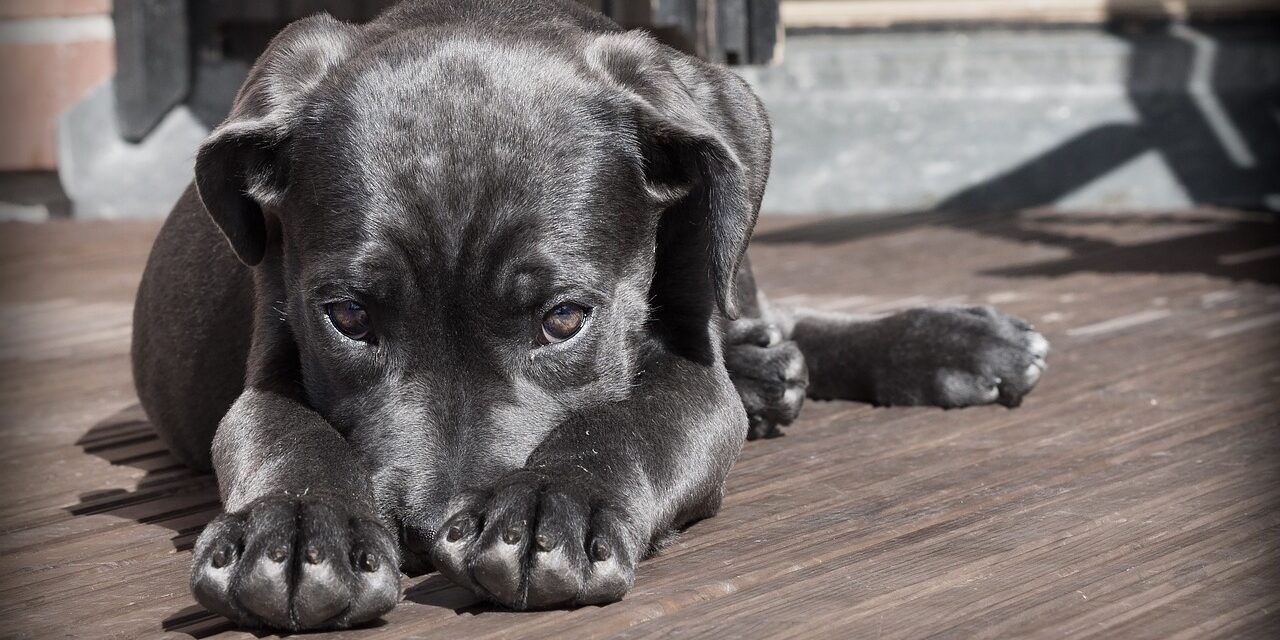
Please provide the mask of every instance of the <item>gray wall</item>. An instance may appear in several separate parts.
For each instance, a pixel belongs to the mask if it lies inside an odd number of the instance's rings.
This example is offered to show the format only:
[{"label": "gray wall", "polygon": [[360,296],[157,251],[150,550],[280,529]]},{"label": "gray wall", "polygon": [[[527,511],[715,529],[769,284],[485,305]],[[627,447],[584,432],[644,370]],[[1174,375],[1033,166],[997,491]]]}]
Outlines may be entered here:
[{"label": "gray wall", "polygon": [[[790,32],[781,66],[739,68],[770,109],[775,129],[774,167],[764,206],[766,214],[867,213],[931,210],[1015,209],[1045,206],[1067,209],[1171,209],[1206,203],[1249,208],[1280,208],[1280,27],[1264,25],[1150,27],[1141,30],[968,28],[960,31]],[[173,110],[142,145],[124,143],[115,129],[110,88],[105,87],[63,116],[59,141],[62,183],[80,217],[163,216],[189,179],[195,148],[207,127],[184,107]]]},{"label": "gray wall", "polygon": [[1206,203],[1280,210],[1280,31],[1274,26],[1156,26],[1141,30],[1064,29],[1032,30],[983,29],[856,34],[840,33],[789,34],[782,66],[740,70],[769,106],[775,129],[775,165],[763,208],[772,214],[840,213],[1051,206],[1063,209],[1168,209]]}]

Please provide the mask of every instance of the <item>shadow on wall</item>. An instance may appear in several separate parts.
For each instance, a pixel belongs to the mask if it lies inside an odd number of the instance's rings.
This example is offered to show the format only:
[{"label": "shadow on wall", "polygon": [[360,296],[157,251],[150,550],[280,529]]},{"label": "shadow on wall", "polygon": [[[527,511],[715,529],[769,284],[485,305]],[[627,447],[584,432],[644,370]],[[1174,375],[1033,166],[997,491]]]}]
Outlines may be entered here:
[{"label": "shadow on wall", "polygon": [[[1245,37],[1274,42],[1280,38],[1280,24],[1221,27],[1171,23],[1163,25],[1113,24],[1107,31],[1131,45],[1126,96],[1139,116],[1136,123],[1102,125],[1081,134],[1010,171],[946,198],[936,210],[962,212],[997,209],[1017,210],[1053,204],[1075,190],[1114,171],[1146,152],[1157,152],[1194,203],[1251,209],[1280,207],[1280,86],[1254,87],[1252,78],[1242,76],[1255,68],[1256,61],[1233,59],[1242,49],[1217,46],[1226,37]],[[1149,80],[1177,78],[1169,91],[1169,80],[1160,80],[1161,88]]]},{"label": "shadow on wall", "polygon": [[[754,242],[834,244],[922,225],[950,226],[1013,241],[1039,243],[1071,251],[1069,257],[1051,262],[1005,268],[991,274],[1013,277],[1065,275],[1081,271],[1104,272],[1197,273],[1280,285],[1280,219],[1266,214],[1230,220],[1213,217],[1189,221],[1204,230],[1172,238],[1127,246],[1103,236],[1071,233],[1071,227],[1161,222],[1159,215],[1026,215],[1027,210],[1052,206],[1073,192],[1113,172],[1142,155],[1156,152],[1194,203],[1248,210],[1280,211],[1280,85],[1260,85],[1250,74],[1258,69],[1258,59],[1236,59],[1250,54],[1248,48],[1218,46],[1223,39],[1244,37],[1270,43],[1280,40],[1280,23],[1191,26],[1170,22],[1163,24],[1111,24],[1107,31],[1131,45],[1125,92],[1138,117],[1134,124],[1101,124],[1008,171],[945,198],[931,210],[900,215],[830,219],[759,234]],[[1280,60],[1268,60],[1272,74]],[[1167,222],[1188,225],[1187,217]]]}]

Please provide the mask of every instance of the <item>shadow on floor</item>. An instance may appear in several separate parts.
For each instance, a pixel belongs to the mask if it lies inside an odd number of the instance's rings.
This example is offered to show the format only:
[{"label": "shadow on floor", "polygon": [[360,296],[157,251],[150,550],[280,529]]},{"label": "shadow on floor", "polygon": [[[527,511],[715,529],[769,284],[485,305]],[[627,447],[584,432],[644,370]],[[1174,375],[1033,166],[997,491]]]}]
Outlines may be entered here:
[{"label": "shadow on floor", "polygon": [[[1250,281],[1280,286],[1280,223],[1273,219],[1236,220],[1226,223],[1219,219],[1196,222],[1189,218],[1178,222],[1196,224],[1204,229],[1190,234],[1132,244],[1113,244],[1098,251],[1081,251],[1076,248],[1068,258],[1020,266],[1012,266],[984,272],[989,275],[1009,277],[1053,277],[1085,272],[1108,274],[1131,273],[1164,274],[1199,274],[1239,281]],[[1036,218],[1039,224],[1089,225],[1098,223],[1094,217],[1042,216]],[[1127,221],[1151,223],[1147,216],[1101,216],[1111,224],[1123,224]]]},{"label": "shadow on floor", "polygon": [[[80,495],[78,504],[67,509],[73,516],[108,515],[144,524],[164,526],[175,532],[171,539],[175,550],[186,551],[191,549],[196,538],[207,523],[219,513],[221,506],[213,475],[192,471],[173,458],[155,432],[139,405],[135,404],[96,423],[75,443],[87,454],[98,457],[114,465],[121,465],[143,470],[146,474],[131,488],[121,487],[88,492]],[[203,638],[236,628],[230,621],[197,605],[179,610],[161,622],[163,631],[184,633],[194,638]]]},{"label": "shadow on floor", "polygon": [[[234,623],[219,615],[211,613],[199,605],[191,605],[172,614],[161,622],[161,628],[167,633],[181,633],[196,639],[208,638],[224,632],[238,630]],[[249,630],[255,637],[262,638],[273,634]]]},{"label": "shadow on floor", "polygon": [[[1239,216],[1209,215],[1154,215],[1132,214],[1086,215],[1033,213],[953,215],[931,211],[874,218],[846,217],[825,219],[761,233],[752,242],[763,244],[838,244],[922,226],[940,226],[1016,242],[1041,244],[1068,251],[1070,256],[1050,261],[1004,267],[983,274],[1010,277],[1056,277],[1085,272],[1100,273],[1201,274],[1238,281],[1250,281],[1275,285],[1280,284],[1280,218],[1263,214]],[[1129,224],[1178,226],[1183,229],[1171,237],[1130,244],[1107,238],[1110,234],[1097,233],[1096,228]]]},{"label": "shadow on floor", "polygon": [[[468,591],[456,585],[440,574],[432,574],[425,579],[405,590],[402,601],[423,605],[448,609],[459,615],[477,615],[483,613],[508,613],[512,615],[522,614],[484,602]],[[223,632],[237,629],[233,623],[219,615],[213,614],[198,605],[192,605],[175,612],[162,622],[163,631],[174,633],[181,633],[197,639],[209,638]],[[377,619],[358,628],[365,629],[377,628],[388,624],[382,619]],[[267,632],[249,631],[259,638],[275,635]]]},{"label": "shadow on floor", "polygon": [[449,609],[460,615],[465,614],[473,615],[492,612],[519,613],[482,600],[469,591],[457,585],[441,574],[435,573],[405,591],[404,600],[418,604]]},{"label": "shadow on floor", "polygon": [[66,509],[74,516],[106,514],[144,524],[164,526],[175,532],[171,540],[176,551],[190,550],[200,531],[220,511],[220,503],[213,475],[192,471],[173,458],[158,437],[139,406],[135,404],[102,420],[89,429],[76,443],[86,453],[100,458],[114,465],[124,465],[145,471],[145,475],[131,488],[113,488],[88,492],[80,495],[78,504]]},{"label": "shadow on floor", "polygon": [[[283,635],[271,631],[240,628],[222,616],[210,613],[198,605],[193,605],[176,612],[162,622],[162,629],[169,633],[180,633],[198,640],[215,636],[225,632],[236,631],[250,634],[257,638],[276,637]],[[377,619],[355,628],[358,630],[380,628],[387,623],[381,619]]]}]

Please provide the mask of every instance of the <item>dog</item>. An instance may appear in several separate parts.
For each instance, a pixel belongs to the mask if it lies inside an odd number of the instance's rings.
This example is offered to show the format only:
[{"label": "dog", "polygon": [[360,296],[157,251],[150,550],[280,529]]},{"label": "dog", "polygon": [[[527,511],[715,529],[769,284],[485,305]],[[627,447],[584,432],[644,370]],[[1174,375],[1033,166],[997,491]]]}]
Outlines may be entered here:
[{"label": "dog", "polygon": [[756,288],[746,252],[768,176],[772,140],[765,110],[748,85],[727,69],[684,55],[568,0],[412,0],[359,27],[320,14],[292,24],[276,36],[249,74],[228,117],[199,148],[194,179],[157,236],[138,292],[132,356],[139,399],[164,442],[183,464],[215,472],[225,510],[204,529],[194,547],[191,589],[200,604],[243,625],[288,630],[344,628],[377,618],[398,602],[400,574],[436,571],[491,601],[516,610],[610,603],[633,585],[635,566],[684,526],[718,512],[727,474],[746,439],[774,436],[795,418],[806,396],[893,405],[1017,405],[1040,377],[1049,344],[1024,321],[984,307],[927,307],[873,318],[773,306]]}]

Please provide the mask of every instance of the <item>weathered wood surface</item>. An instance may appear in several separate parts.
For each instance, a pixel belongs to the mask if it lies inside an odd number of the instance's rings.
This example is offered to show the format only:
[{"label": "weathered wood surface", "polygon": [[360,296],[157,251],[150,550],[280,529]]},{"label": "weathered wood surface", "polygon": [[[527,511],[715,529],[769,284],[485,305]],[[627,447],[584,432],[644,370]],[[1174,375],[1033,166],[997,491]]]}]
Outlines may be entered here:
[{"label": "weathered wood surface", "polygon": [[[635,590],[621,603],[572,611],[514,613],[490,609],[436,575],[406,581],[404,600],[379,627],[351,632],[352,637],[889,637],[1102,637],[1131,638],[1280,637],[1280,234],[1272,217],[1209,211],[1182,215],[991,215],[954,219],[938,213],[879,220],[779,221],[763,223],[753,251],[759,279],[778,298],[832,309],[879,310],[932,301],[995,304],[1033,320],[1054,344],[1047,376],[1022,409],[875,409],[848,403],[811,403],[785,438],[749,444],[733,472],[722,514],[691,528],[679,543],[641,566]],[[217,508],[213,482],[180,468],[162,448],[135,406],[127,359],[132,294],[156,225],[149,223],[2,225],[3,340],[0,344],[0,532],[0,633],[22,637],[120,637],[233,635],[226,622],[195,607],[186,589],[190,541]]]}]

